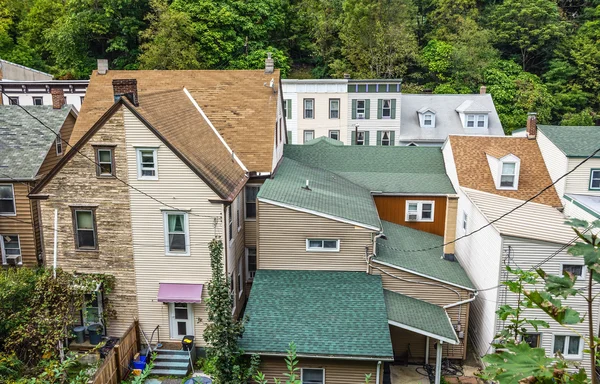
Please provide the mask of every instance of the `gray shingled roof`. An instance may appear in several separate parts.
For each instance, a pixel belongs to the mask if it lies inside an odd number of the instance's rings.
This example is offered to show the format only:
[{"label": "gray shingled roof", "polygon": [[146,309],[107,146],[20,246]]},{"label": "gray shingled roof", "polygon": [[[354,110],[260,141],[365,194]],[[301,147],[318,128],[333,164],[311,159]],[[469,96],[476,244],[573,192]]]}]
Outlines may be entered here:
[{"label": "gray shingled roof", "polygon": [[[401,142],[426,142],[441,143],[445,141],[448,135],[453,134],[498,135],[504,135],[503,129],[490,94],[481,95],[477,94],[460,94],[455,95],[435,94],[405,94],[401,95],[400,134],[398,138]],[[488,129],[474,128],[464,128],[457,111],[458,107],[469,100],[473,102],[466,106],[466,111],[482,110],[489,111],[488,124]],[[423,108],[435,110],[435,128],[421,128],[420,126],[417,112]]]},{"label": "gray shingled roof", "polygon": [[35,119],[32,114],[55,132],[59,131],[71,110],[71,106],[67,105],[60,109],[54,109],[50,106],[10,106],[0,106],[0,179],[10,179],[27,180],[34,179],[50,148],[56,137],[51,131]]}]

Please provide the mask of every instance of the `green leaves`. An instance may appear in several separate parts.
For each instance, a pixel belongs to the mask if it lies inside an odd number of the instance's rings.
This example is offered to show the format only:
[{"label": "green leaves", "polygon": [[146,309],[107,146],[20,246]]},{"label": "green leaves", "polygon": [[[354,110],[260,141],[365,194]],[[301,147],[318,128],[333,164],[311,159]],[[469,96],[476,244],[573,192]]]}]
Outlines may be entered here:
[{"label": "green leaves", "polygon": [[530,301],[535,305],[542,310],[558,323],[567,325],[580,323],[584,320],[579,313],[571,308],[563,306],[561,301],[553,297],[550,293],[542,291],[526,291],[523,292]]}]

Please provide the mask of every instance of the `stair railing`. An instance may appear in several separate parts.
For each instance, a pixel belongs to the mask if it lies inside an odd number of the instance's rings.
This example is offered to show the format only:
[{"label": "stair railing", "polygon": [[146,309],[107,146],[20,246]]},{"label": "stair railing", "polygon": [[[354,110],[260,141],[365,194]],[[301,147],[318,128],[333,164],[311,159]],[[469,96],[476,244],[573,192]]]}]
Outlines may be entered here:
[{"label": "stair railing", "polygon": [[155,333],[157,333],[157,348],[159,343],[160,337],[160,331],[159,329],[160,325],[157,325],[152,332],[151,335],[150,339],[148,340],[146,333],[141,328],[141,332],[144,339],[148,347],[148,349],[145,356],[148,357],[156,348],[153,351],[152,345],[152,341],[154,337]]}]

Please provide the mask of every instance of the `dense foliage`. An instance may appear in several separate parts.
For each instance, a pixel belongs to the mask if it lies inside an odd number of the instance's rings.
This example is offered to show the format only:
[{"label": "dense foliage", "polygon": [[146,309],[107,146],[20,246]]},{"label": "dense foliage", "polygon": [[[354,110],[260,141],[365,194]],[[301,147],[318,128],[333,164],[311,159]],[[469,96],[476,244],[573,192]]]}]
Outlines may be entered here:
[{"label": "dense foliage", "polygon": [[0,0],[0,57],[52,73],[61,78],[87,78],[95,66],[96,58],[108,58],[113,69],[249,69],[263,67],[266,52],[270,51],[285,75],[293,77],[342,77],[346,72],[357,78],[381,78],[400,77],[404,79],[404,92],[466,93],[477,92],[480,85],[485,84],[494,97],[506,132],[524,126],[527,111],[537,111],[543,123],[590,124],[595,122],[600,104],[600,0],[193,0]]}]

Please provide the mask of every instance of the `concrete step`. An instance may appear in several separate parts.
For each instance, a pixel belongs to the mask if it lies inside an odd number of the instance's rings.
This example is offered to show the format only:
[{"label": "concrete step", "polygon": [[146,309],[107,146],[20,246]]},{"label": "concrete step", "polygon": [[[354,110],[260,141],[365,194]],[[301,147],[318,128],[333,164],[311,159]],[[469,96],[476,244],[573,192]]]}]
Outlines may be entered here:
[{"label": "concrete step", "polygon": [[157,369],[188,369],[189,367],[189,363],[186,359],[186,361],[173,361],[165,360],[159,361],[155,360],[154,364],[154,368]]},{"label": "concrete step", "polygon": [[188,370],[189,369],[157,369],[155,368],[151,370],[151,375],[162,376],[170,376],[183,377],[187,376]]}]

